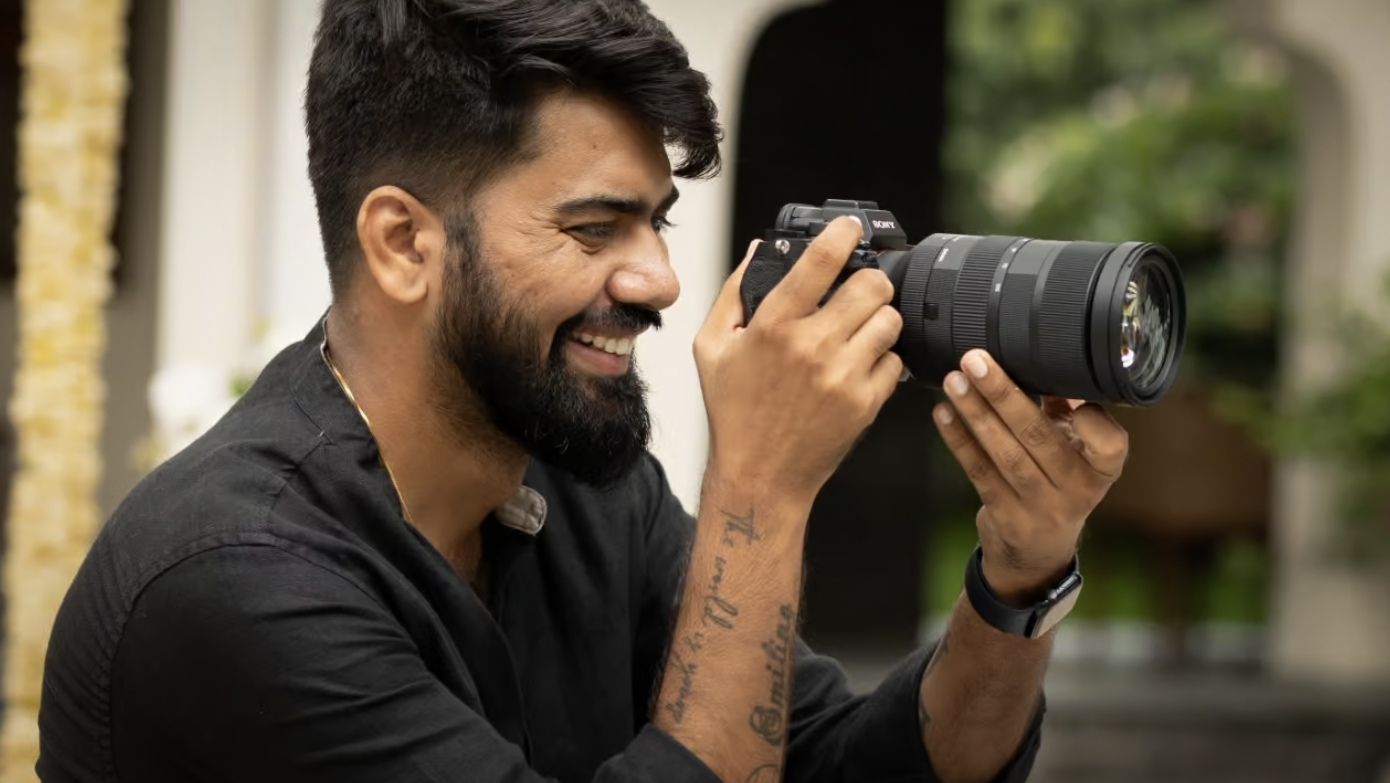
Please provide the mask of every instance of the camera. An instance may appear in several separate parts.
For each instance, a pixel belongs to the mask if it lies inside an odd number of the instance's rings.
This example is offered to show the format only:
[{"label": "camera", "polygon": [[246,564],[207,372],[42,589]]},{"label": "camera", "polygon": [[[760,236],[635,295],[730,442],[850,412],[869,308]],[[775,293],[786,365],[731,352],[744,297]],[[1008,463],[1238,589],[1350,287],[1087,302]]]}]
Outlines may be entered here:
[{"label": "camera", "polygon": [[905,322],[895,350],[916,381],[937,389],[970,349],[986,349],[1023,392],[1135,407],[1152,406],[1164,396],[1177,376],[1187,328],[1185,291],[1177,260],[1164,246],[1143,242],[1054,241],[1020,237],[935,234],[914,246],[894,215],[870,201],[828,200],[821,206],[787,204],[746,268],[740,291],[746,323],[751,323],[760,304],[831,221],[848,214],[863,227],[863,237],[821,305],[853,274],[862,269],[882,269],[894,286],[893,304]]}]

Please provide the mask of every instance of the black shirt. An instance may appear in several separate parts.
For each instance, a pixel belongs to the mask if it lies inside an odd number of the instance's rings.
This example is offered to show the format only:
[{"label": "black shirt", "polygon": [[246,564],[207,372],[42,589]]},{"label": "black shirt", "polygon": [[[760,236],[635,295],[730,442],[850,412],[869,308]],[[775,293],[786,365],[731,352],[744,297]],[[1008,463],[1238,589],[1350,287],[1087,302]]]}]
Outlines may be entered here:
[{"label": "black shirt", "polygon": [[[680,569],[695,528],[650,456],[618,489],[599,492],[534,461],[520,493],[484,524],[484,546],[490,564],[489,606],[406,520],[371,433],[324,361],[322,326],[275,358],[252,388],[208,434],[153,472],[127,497],[95,542],[59,613],[49,648],[40,714],[41,753],[36,772],[45,783],[135,781],[451,782],[536,781],[718,781],[700,760],[647,720],[679,595]],[[798,643],[786,776],[789,781],[935,781],[919,733],[916,698],[926,654],[912,655],[873,695],[853,697],[837,664]],[[1002,781],[1025,779],[1038,743],[1037,726]]]}]

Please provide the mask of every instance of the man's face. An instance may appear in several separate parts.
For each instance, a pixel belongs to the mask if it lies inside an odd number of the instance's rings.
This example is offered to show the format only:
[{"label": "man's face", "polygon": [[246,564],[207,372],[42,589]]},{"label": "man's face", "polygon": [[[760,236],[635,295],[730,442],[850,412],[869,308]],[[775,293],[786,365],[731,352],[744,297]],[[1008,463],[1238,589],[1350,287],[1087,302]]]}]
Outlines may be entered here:
[{"label": "man's face", "polygon": [[436,392],[440,409],[464,419],[455,423],[467,429],[473,424],[459,403],[461,387],[473,391],[493,428],[534,455],[600,486],[621,478],[643,453],[651,431],[644,390],[631,355],[637,336],[660,323],[658,312],[674,302],[679,292],[661,232],[674,197],[669,164],[660,140],[614,104],[592,96],[564,92],[544,99],[540,107],[537,157],[503,174],[469,205],[468,217],[449,227],[449,248],[433,339],[440,377]]}]

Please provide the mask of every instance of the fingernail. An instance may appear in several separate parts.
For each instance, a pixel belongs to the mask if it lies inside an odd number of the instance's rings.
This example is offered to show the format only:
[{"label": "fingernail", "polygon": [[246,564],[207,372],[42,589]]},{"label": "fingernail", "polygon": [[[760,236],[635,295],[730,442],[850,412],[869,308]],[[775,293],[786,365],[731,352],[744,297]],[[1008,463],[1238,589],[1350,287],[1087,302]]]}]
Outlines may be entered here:
[{"label": "fingernail", "polygon": [[951,424],[954,418],[953,414],[949,406],[942,405],[937,408],[936,417],[939,423],[944,426]]},{"label": "fingernail", "polygon": [[959,373],[951,373],[946,380],[947,391],[956,396],[962,396],[968,393],[970,386],[969,382],[963,374]]},{"label": "fingernail", "polygon": [[972,352],[965,357],[963,363],[964,367],[970,374],[976,378],[984,378],[988,372],[988,364],[978,352]]}]

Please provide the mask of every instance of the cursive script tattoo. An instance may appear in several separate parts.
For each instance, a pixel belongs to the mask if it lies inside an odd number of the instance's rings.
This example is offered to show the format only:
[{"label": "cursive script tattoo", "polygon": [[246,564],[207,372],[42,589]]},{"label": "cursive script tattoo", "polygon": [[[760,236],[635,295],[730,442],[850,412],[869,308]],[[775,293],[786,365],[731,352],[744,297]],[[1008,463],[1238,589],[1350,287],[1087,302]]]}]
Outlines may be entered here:
[{"label": "cursive script tattoo", "polygon": [[738,515],[724,510],[720,511],[726,522],[725,530],[722,537],[723,544],[731,547],[736,545],[737,538],[741,537],[747,544],[751,545],[760,538],[754,523],[755,516],[753,508],[750,508],[746,515]]},{"label": "cursive script tattoo", "polygon": [[669,712],[674,722],[678,724],[682,722],[687,706],[686,701],[691,693],[694,675],[698,666],[693,663],[686,663],[678,652],[672,651],[671,656],[672,664],[681,677],[681,683],[676,700],[663,706]]},{"label": "cursive script tattoo", "polygon": [[727,563],[723,557],[716,557],[714,564],[714,571],[708,593],[704,599],[703,613],[701,617],[702,624],[708,627],[711,623],[726,630],[731,630],[733,626],[733,618],[737,617],[739,612],[736,606],[718,595],[724,575],[724,570]]},{"label": "cursive script tattoo", "polygon": [[763,643],[762,648],[767,659],[765,667],[771,675],[771,687],[767,704],[755,706],[750,716],[750,725],[756,734],[775,747],[781,747],[785,741],[785,718],[788,702],[790,663],[795,648],[794,639],[795,611],[789,606],[785,605],[780,608],[780,619],[775,632],[775,638]]},{"label": "cursive script tattoo", "polygon": [[683,637],[682,641],[692,654],[696,654],[703,650],[705,641],[703,633],[698,632]]},{"label": "cursive script tattoo", "polygon": [[781,770],[780,766],[773,764],[767,764],[754,769],[752,773],[745,779],[745,783],[779,783],[781,776]]}]

